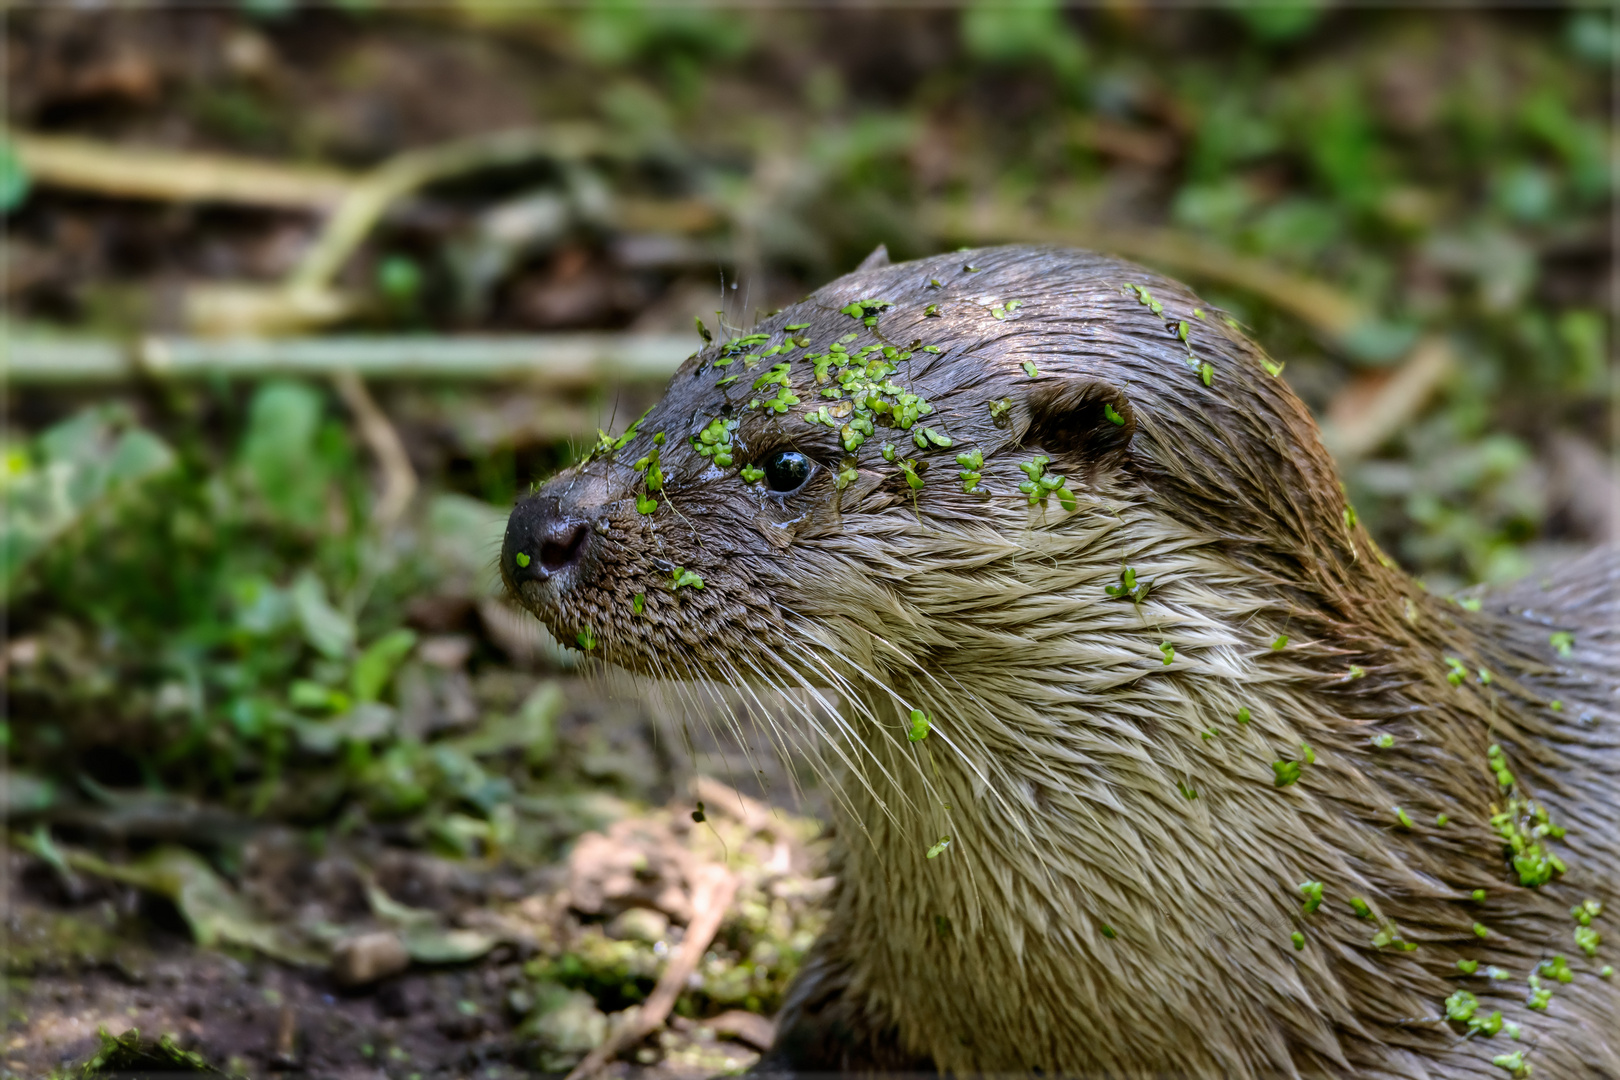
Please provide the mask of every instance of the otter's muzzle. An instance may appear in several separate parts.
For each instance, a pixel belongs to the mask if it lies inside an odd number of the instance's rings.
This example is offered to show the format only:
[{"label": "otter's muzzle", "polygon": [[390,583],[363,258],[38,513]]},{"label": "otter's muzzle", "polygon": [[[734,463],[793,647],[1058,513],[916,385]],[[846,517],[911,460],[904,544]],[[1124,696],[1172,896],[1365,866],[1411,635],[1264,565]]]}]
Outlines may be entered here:
[{"label": "otter's muzzle", "polygon": [[514,590],[527,599],[533,599],[534,589],[525,587],[532,583],[548,584],[553,588],[565,587],[588,556],[594,533],[590,520],[564,511],[558,499],[541,495],[532,497],[518,504],[509,517],[501,555],[501,570]]}]

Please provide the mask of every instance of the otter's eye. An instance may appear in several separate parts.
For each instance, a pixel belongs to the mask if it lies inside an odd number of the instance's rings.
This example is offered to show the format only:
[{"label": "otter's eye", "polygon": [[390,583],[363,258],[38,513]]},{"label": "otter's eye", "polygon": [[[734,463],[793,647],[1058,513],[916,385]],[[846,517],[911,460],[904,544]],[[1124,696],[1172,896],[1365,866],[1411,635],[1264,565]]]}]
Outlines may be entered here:
[{"label": "otter's eye", "polygon": [[808,479],[813,469],[812,463],[805,455],[792,451],[784,451],[772,455],[765,460],[763,467],[767,484],[772,491],[785,494],[798,490]]}]

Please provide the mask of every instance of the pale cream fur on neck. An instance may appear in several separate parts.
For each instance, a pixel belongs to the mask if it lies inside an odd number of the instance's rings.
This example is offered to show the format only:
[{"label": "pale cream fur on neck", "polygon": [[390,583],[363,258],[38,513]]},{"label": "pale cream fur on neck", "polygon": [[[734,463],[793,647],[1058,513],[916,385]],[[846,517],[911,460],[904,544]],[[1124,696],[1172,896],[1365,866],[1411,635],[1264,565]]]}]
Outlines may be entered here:
[{"label": "pale cream fur on neck", "polygon": [[[1054,504],[1020,529],[1007,520],[1024,507],[986,511],[999,521],[936,530],[905,511],[882,514],[884,528],[806,552],[827,569],[825,596],[858,589],[861,602],[804,614],[853,704],[843,754],[859,775],[846,781],[843,917],[885,929],[855,960],[858,983],[891,1011],[912,1051],[932,1056],[942,1069],[970,1072],[990,1064],[1058,1072],[1083,1067],[1111,1076],[1290,1076],[1304,1053],[1327,1066],[1346,1066],[1335,1024],[1354,1026],[1356,1012],[1334,970],[1370,932],[1368,923],[1326,911],[1303,917],[1299,882],[1330,879],[1341,911],[1345,894],[1377,896],[1355,865],[1379,847],[1375,836],[1357,852],[1328,850],[1320,826],[1336,813],[1302,784],[1277,789],[1271,762],[1302,757],[1316,703],[1298,695],[1287,664],[1257,662],[1289,628],[1275,601],[1256,593],[1249,573],[1220,560],[1205,540],[1158,513],[1105,497],[1065,514]],[[1152,587],[1141,604],[1106,594],[1128,565]],[[1394,992],[1414,1020],[1437,1022],[1436,1002]],[[907,740],[911,707],[931,716],[931,734],[919,743]],[[1387,1075],[1428,1076],[1417,1057]],[[1307,934],[1308,955],[1290,947],[1296,929]],[[1407,874],[1393,859],[1378,867],[1382,876]]]}]

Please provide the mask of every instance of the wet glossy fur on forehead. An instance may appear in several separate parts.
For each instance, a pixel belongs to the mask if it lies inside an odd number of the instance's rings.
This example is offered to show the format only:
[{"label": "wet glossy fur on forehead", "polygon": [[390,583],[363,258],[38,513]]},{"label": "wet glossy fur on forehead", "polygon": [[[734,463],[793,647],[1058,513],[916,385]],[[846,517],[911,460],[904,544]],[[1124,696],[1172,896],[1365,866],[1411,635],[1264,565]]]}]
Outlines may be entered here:
[{"label": "wet glossy fur on forehead", "polygon": [[[1350,512],[1309,416],[1253,345],[1179,285],[1089,253],[1021,248],[962,253],[851,274],[765,321],[731,358],[720,341],[690,360],[629,442],[554,479],[536,497],[595,523],[592,555],[567,590],[517,592],[565,641],[588,629],[604,659],[659,676],[806,692],[810,703],[775,734],[829,769],[844,842],[834,921],[781,1020],[784,1028],[886,1033],[890,1064],[924,1060],[955,1071],[1034,1070],[1104,1075],[1506,1077],[1491,1057],[1520,1047],[1445,1020],[1447,996],[1462,988],[1524,1028],[1540,1076],[1620,1076],[1616,988],[1574,944],[1571,906],[1620,903],[1620,639],[1612,554],[1472,612],[1428,596],[1388,562]],[[832,399],[809,359],[853,332],[845,350],[893,348],[893,393],[920,394],[933,407],[909,430],[881,425],[851,455],[838,428],[803,419]],[[1536,888],[1522,886],[1504,857],[1498,815],[1510,791],[1570,830],[1553,845],[1568,869]],[[819,463],[804,490],[778,497],[740,471],[792,447]],[[1577,973],[1545,1010],[1527,1008],[1528,977],[1555,952]],[[712,421],[737,420],[727,468],[692,446]],[[660,431],[664,484],[648,514],[645,458]],[[1018,487],[1044,471],[1065,479],[1042,506]],[[980,493],[967,493],[957,456],[977,450]],[[1305,912],[1299,883],[1322,882],[1324,905]],[[809,345],[763,356],[794,326]],[[1512,784],[1494,778],[1490,747],[1502,747]],[[793,404],[766,376],[783,361]],[[1560,628],[1575,633],[1568,657],[1548,637]],[[925,740],[909,739],[918,712],[932,724]],[[677,567],[704,580],[672,589]],[[1593,925],[1620,939],[1609,913]],[[1143,589],[1125,594],[1127,566]]]}]

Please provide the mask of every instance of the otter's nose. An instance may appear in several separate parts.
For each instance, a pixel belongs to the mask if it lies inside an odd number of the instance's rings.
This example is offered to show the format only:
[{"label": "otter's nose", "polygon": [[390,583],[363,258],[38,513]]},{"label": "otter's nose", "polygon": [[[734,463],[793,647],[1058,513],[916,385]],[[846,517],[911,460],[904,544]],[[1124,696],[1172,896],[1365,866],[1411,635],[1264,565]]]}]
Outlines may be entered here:
[{"label": "otter's nose", "polygon": [[535,497],[518,504],[509,518],[502,551],[502,564],[513,582],[520,585],[527,581],[544,581],[579,564],[585,555],[591,533],[589,521],[564,513],[554,498]]}]

